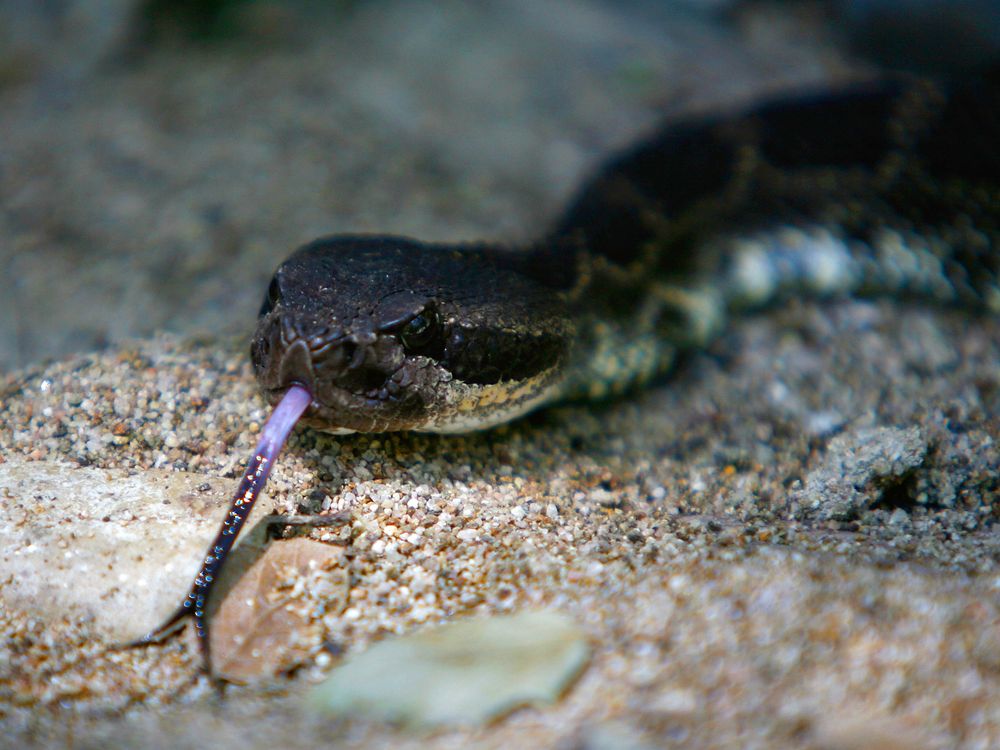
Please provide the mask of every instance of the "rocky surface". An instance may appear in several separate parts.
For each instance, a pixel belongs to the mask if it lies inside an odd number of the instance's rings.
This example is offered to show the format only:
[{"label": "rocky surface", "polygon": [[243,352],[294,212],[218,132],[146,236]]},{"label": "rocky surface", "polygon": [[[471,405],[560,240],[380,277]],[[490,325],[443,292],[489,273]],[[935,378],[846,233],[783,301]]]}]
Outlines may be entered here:
[{"label": "rocky surface", "polygon": [[[0,385],[0,746],[344,747],[996,747],[1000,742],[1000,546],[996,532],[1000,421],[1000,322],[953,311],[921,309],[885,300],[802,304],[741,320],[706,352],[690,356],[665,383],[620,401],[554,408],[489,433],[450,437],[407,435],[331,437],[299,429],[282,456],[259,510],[334,516],[338,522],[312,531],[286,527],[268,549],[295,547],[264,575],[257,602],[280,602],[294,644],[266,666],[278,675],[218,694],[198,669],[201,657],[189,631],[153,648],[123,649],[120,644],[155,625],[185,591],[267,412],[253,386],[242,337],[269,271],[295,242],[326,231],[369,228],[441,238],[530,235],[609,142],[623,142],[661,113],[742,100],[795,81],[835,79],[853,67],[797,22],[755,15],[727,28],[686,11],[668,19],[641,9],[622,13],[591,3],[517,4],[486,16],[455,6],[421,14],[402,3],[355,7],[306,29],[293,5],[254,4],[275,15],[262,42],[192,48],[180,42],[73,70],[73,90],[59,88],[60,62],[4,78],[3,110],[16,135],[2,154],[3,247],[14,266],[15,291],[3,297],[5,361],[19,364]],[[368,720],[333,719],[310,712],[305,695],[333,666],[377,641],[453,619],[543,608],[572,617],[593,647],[592,661],[561,701],[480,727],[421,734]],[[43,364],[37,358],[163,327],[178,330]],[[237,579],[267,557],[259,524],[231,566]],[[310,566],[317,543],[334,551]]]}]

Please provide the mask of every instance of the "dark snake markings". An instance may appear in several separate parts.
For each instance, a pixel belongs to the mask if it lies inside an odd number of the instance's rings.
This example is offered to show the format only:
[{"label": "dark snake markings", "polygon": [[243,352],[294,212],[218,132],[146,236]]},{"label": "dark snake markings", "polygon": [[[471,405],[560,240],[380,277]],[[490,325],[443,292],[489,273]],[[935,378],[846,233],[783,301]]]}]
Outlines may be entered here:
[{"label": "dark snake markings", "polygon": [[552,231],[530,247],[513,249],[490,245],[435,245],[389,236],[341,236],[318,239],[295,252],[274,273],[250,348],[256,376],[269,401],[277,405],[240,492],[188,598],[168,624],[143,640],[157,640],[188,614],[194,615],[208,661],[204,604],[222,562],[264,480],[291,425],[300,414],[307,425],[332,432],[410,430],[453,432],[490,427],[562,397],[603,397],[642,383],[669,367],[678,349],[708,343],[732,312],[771,303],[789,295],[892,294],[1000,312],[1000,78],[995,71],[946,89],[918,80],[879,80],[834,93],[780,99],[743,114],[675,122],[613,159],[585,186]]}]

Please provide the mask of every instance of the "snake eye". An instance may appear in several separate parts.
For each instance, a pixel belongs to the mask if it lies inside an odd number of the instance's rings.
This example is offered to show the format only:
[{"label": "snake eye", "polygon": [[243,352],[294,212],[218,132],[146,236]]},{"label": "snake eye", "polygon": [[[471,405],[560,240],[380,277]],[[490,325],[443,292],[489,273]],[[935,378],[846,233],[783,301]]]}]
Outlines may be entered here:
[{"label": "snake eye", "polygon": [[404,348],[409,352],[424,350],[433,342],[437,334],[439,323],[437,313],[431,308],[427,308],[406,322],[398,333]]},{"label": "snake eye", "polygon": [[267,291],[267,295],[263,303],[259,312],[259,318],[271,312],[281,299],[281,291],[277,276],[276,274],[271,280]]}]

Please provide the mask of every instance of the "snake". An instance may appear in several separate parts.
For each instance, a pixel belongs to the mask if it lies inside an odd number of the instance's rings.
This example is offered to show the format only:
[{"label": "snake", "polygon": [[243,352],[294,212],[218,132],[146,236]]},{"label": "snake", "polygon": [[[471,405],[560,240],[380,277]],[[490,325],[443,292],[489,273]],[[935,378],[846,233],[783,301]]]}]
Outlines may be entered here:
[{"label": "snake", "polygon": [[966,307],[994,315],[1000,308],[1000,69],[947,84],[904,76],[880,77],[833,90],[785,95],[742,111],[713,113],[669,122],[610,159],[581,188],[560,218],[539,239],[520,248],[494,243],[439,244],[385,235],[340,235],[320,238],[300,248],[279,266],[268,286],[250,348],[255,376],[266,399],[275,406],[223,524],[188,595],[171,619],[140,642],[158,641],[188,616],[194,617],[209,671],[207,601],[213,583],[293,424],[339,434],[406,430],[451,433],[490,428],[562,399],[602,399],[628,392],[666,373],[680,352],[711,343],[732,316],[795,296],[887,295]]}]

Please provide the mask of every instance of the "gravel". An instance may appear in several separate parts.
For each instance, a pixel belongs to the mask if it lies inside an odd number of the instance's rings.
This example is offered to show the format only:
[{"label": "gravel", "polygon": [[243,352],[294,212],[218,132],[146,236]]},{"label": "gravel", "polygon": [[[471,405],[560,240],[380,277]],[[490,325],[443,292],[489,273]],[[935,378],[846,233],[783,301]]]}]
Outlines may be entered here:
[{"label": "gravel", "polygon": [[[199,653],[190,632],[144,649],[120,649],[121,640],[146,630],[183,595],[267,413],[247,365],[245,332],[268,272],[294,244],[326,231],[367,228],[438,238],[524,236],[553,214],[576,180],[609,144],[624,142],[664,112],[738,101],[796,82],[832,80],[855,68],[800,18],[751,14],[733,28],[685,11],[676,16],[577,2],[474,11],[446,3],[438,14],[403,3],[355,6],[344,16],[302,25],[292,5],[251,4],[275,15],[259,45],[153,48],[137,62],[74,63],[72,90],[60,89],[60,59],[21,71],[0,90],[8,132],[0,179],[5,199],[0,232],[16,284],[3,301],[6,373],[0,386],[0,746],[342,747],[995,747],[1000,745],[1000,546],[996,532],[1000,425],[1000,321],[884,300],[800,303],[738,321],[708,351],[690,355],[663,384],[612,402],[558,406],[488,433],[449,437],[404,434],[334,437],[298,429],[281,458],[258,512],[341,514],[341,522],[299,533],[344,551],[342,567],[287,591],[313,638],[296,670],[269,683],[217,692],[198,670]],[[572,618],[594,649],[590,664],[560,702],[480,727],[420,735],[374,721],[319,718],[298,709],[303,694],[342,659],[385,639],[456,619],[544,608]]]}]

